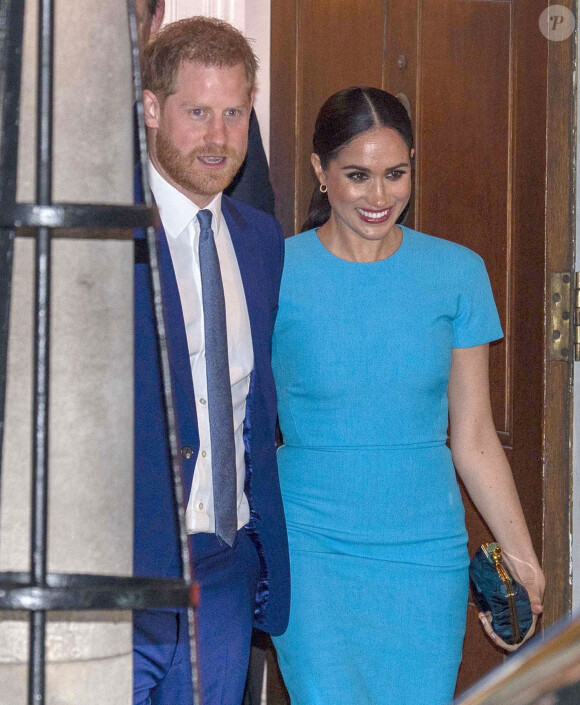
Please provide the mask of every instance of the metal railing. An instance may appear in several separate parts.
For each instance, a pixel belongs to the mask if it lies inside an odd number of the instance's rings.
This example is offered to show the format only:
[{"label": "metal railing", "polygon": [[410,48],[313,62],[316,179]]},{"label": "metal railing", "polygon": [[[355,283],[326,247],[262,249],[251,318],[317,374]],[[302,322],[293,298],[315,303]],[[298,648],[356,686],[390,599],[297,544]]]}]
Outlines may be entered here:
[{"label": "metal railing", "polygon": [[527,645],[510,655],[502,665],[492,671],[454,701],[454,705],[580,705],[580,615],[573,617],[567,617],[536,637]]},{"label": "metal railing", "polygon": [[[31,542],[30,546],[31,572],[0,572],[0,610],[24,610],[30,613],[28,705],[43,705],[46,701],[46,612],[54,610],[125,610],[162,607],[189,607],[190,637],[193,644],[195,637],[192,610],[196,596],[184,523],[183,489],[164,324],[162,298],[154,229],[156,212],[148,196],[147,169],[142,169],[147,203],[143,205],[118,206],[98,204],[52,203],[54,0],[39,0],[36,168],[35,203],[16,203],[20,87],[22,67],[24,0],[2,0],[0,4],[0,341],[0,443],[4,425],[9,313],[15,235],[32,233],[35,240],[35,291]],[[96,228],[105,230],[123,228],[147,228],[148,255],[157,332],[175,499],[178,509],[180,541],[183,569],[183,579],[159,579],[53,573],[47,572],[48,476],[48,422],[50,329],[51,240],[53,228],[66,229]],[[141,95],[136,19],[132,0],[128,1],[135,95]],[[138,105],[141,163],[146,161],[142,107]],[[197,690],[196,667],[192,662],[194,694]],[[191,648],[193,660],[197,649]]]}]

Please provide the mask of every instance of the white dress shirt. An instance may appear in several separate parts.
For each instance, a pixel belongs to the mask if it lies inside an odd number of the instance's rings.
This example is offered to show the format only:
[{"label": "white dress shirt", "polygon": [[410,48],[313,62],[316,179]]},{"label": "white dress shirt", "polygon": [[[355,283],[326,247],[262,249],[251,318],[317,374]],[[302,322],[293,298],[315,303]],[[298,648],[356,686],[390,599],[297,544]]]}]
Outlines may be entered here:
[{"label": "white dress shirt", "polygon": [[[200,227],[196,216],[200,208],[165,180],[150,162],[149,169],[151,187],[166,234],[180,297],[187,339],[195,398],[200,442],[200,449],[195,467],[190,496],[186,511],[186,528],[189,533],[215,533],[209,416],[208,414],[204,327],[199,260],[199,241]],[[250,516],[248,501],[244,493],[245,467],[243,429],[250,378],[254,362],[249,318],[243,285],[229,230],[221,212],[221,192],[205,207],[212,212],[212,224],[224,288],[230,374],[232,392],[237,478],[237,505],[238,529],[247,524]]]}]

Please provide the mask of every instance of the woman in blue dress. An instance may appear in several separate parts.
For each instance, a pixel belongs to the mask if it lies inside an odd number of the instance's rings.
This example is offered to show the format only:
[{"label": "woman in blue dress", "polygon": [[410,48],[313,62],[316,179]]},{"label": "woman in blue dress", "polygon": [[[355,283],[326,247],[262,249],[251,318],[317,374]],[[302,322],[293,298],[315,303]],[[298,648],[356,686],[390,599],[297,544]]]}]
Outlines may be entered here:
[{"label": "woman in blue dress", "polygon": [[[273,364],[279,399],[279,418],[284,441],[277,454],[289,535],[292,590],[290,623],[286,634],[275,639],[280,667],[293,705],[446,705],[452,698],[462,650],[468,590],[466,532],[456,470],[503,550],[509,569],[529,591],[536,620],[542,609],[544,578],[532,545],[510,470],[492,421],[488,379],[488,343],[503,336],[482,258],[463,246],[417,232],[396,223],[410,201],[413,134],[406,110],[394,96],[374,88],[351,88],[333,95],[323,106],[316,121],[312,162],[319,184],[305,231],[288,240],[273,347]],[[492,631],[488,617],[480,616],[489,636],[508,649]],[[450,450],[445,444],[450,423]]]}]

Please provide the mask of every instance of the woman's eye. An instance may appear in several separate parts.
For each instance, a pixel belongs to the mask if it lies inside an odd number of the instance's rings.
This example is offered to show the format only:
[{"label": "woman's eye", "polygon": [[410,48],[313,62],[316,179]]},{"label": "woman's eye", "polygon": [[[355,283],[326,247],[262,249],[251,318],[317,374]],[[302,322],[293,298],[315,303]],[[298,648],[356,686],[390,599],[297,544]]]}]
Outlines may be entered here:
[{"label": "woman's eye", "polygon": [[347,174],[347,178],[356,182],[358,182],[362,181],[366,179],[366,174],[365,174],[361,172],[354,172]]},{"label": "woman's eye", "polygon": [[395,170],[387,174],[387,178],[391,180],[395,180],[395,181],[400,179],[407,173],[404,171],[399,170]]}]

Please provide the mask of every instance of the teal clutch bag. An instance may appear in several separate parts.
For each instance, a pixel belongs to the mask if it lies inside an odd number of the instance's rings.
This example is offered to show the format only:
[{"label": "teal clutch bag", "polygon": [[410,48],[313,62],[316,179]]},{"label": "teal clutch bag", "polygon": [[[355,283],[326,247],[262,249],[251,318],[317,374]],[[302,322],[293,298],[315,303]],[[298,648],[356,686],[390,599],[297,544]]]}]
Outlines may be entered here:
[{"label": "teal clutch bag", "polygon": [[501,548],[497,543],[484,543],[475,554],[469,566],[469,573],[472,595],[480,611],[492,613],[492,629],[502,640],[511,645],[521,643],[532,624],[532,615],[529,597],[525,588],[513,579],[503,564]]}]

